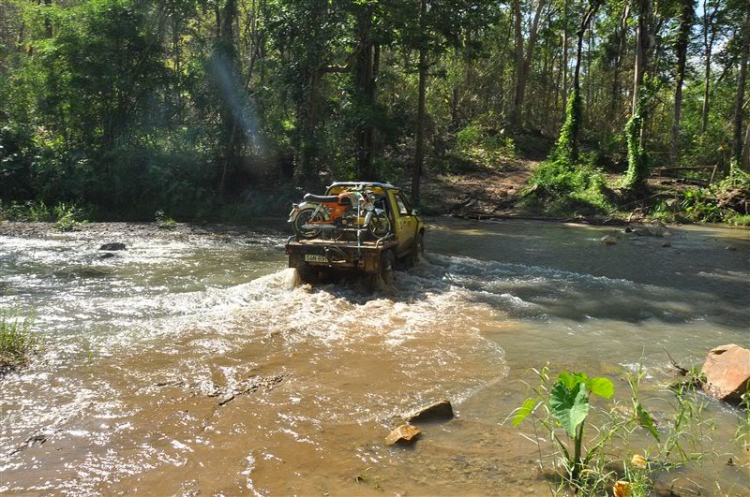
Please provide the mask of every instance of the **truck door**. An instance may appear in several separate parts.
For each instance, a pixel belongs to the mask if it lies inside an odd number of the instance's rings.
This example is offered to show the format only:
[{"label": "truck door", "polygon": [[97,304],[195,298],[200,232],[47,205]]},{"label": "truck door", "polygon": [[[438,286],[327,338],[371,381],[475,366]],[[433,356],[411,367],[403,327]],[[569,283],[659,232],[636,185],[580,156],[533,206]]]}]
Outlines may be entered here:
[{"label": "truck door", "polygon": [[398,252],[402,253],[410,249],[416,235],[417,221],[409,205],[401,193],[397,191],[391,191],[390,194],[394,208],[395,226],[395,230],[398,242]]}]

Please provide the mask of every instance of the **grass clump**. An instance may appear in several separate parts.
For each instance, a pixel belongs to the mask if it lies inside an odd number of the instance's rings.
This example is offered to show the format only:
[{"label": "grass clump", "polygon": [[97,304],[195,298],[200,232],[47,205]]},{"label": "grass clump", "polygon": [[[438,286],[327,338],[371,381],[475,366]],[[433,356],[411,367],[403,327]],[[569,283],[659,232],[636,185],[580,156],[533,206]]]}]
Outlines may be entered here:
[{"label": "grass clump", "polygon": [[74,203],[70,203],[62,202],[50,207],[42,201],[25,202],[25,203],[12,202],[8,204],[3,204],[0,200],[0,220],[27,222],[54,223],[55,228],[62,232],[73,231],[79,226],[86,223],[86,210]]},{"label": "grass clump", "polygon": [[15,314],[10,314],[0,311],[0,375],[28,363],[30,355],[37,344],[37,340],[31,331],[32,323],[32,319],[27,317],[21,317]]},{"label": "grass clump", "polygon": [[155,214],[155,220],[158,227],[162,229],[174,229],[177,225],[176,220],[169,216],[162,210],[158,210]]}]

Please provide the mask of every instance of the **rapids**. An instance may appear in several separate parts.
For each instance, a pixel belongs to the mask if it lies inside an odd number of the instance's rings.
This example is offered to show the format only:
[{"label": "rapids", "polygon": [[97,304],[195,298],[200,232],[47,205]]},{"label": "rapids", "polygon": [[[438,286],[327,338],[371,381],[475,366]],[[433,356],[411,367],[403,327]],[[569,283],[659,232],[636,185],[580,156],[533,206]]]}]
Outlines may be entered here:
[{"label": "rapids", "polygon": [[[628,400],[624,373],[641,365],[647,370],[647,401],[656,412],[666,408],[664,386],[675,380],[665,349],[682,365],[699,364],[709,349],[728,342],[750,347],[750,231],[711,227],[674,228],[669,249],[657,238],[621,237],[617,246],[601,246],[598,238],[614,229],[530,222],[480,223],[439,220],[427,232],[428,259],[409,271],[397,272],[394,287],[368,295],[356,279],[314,288],[295,285],[293,271],[285,268],[284,237],[248,232],[240,237],[108,235],[111,239],[87,232],[41,237],[0,237],[0,308],[32,313],[44,347],[31,366],[0,381],[0,493],[88,495],[130,493],[165,495],[392,494],[547,494],[549,484],[539,476],[537,447],[528,441],[530,425],[512,429],[506,418],[525,398],[525,381],[536,381],[529,368],[576,369],[613,378],[621,398]],[[715,462],[693,465],[676,476],[688,483],[734,495],[750,495],[750,465],[725,465],[739,413],[710,400],[707,409],[718,425],[710,450],[720,455]],[[388,448],[382,441],[404,411],[447,396],[454,404],[458,417],[447,424],[428,426],[414,449]],[[105,241],[124,241],[129,249],[104,260],[97,248]]]}]

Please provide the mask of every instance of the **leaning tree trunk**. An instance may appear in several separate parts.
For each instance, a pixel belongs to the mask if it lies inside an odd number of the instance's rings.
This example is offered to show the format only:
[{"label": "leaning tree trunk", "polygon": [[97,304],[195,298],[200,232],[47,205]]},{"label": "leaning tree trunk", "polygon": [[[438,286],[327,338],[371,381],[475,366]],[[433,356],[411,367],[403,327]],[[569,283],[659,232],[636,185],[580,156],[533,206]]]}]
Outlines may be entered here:
[{"label": "leaning tree trunk", "polygon": [[682,94],[685,75],[687,52],[694,15],[694,11],[693,0],[682,0],[682,10],[680,16],[680,24],[678,36],[676,44],[677,62],[676,82],[672,131],[671,158],[674,163],[679,162],[680,130],[680,125],[681,111],[683,96]]},{"label": "leaning tree trunk", "polygon": [[418,68],[419,72],[418,105],[415,158],[413,167],[412,186],[412,200],[415,206],[419,204],[420,194],[420,181],[424,158],[424,139],[426,92],[426,85],[428,65],[427,64],[427,48],[425,45],[425,32],[424,19],[426,15],[427,0],[421,0],[420,7],[420,32],[419,61]]},{"label": "leaning tree trunk", "polygon": [[747,82],[748,60],[750,53],[750,9],[749,9],[745,16],[744,24],[742,28],[742,48],[740,66],[740,72],[738,82],[737,96],[735,105],[734,126],[733,153],[733,158],[737,167],[742,163],[743,149],[743,122],[745,86]]}]

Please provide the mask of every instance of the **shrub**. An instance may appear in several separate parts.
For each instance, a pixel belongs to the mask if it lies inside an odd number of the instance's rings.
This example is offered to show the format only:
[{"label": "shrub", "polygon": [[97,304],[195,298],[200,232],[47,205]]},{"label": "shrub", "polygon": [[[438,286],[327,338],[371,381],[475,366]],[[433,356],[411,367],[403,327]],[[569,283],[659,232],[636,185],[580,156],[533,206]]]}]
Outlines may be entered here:
[{"label": "shrub", "polygon": [[525,192],[532,198],[526,203],[548,214],[575,214],[606,213],[614,208],[605,194],[606,188],[606,181],[603,175],[591,166],[574,164],[562,159],[544,161],[534,172],[529,180],[529,186]]}]

